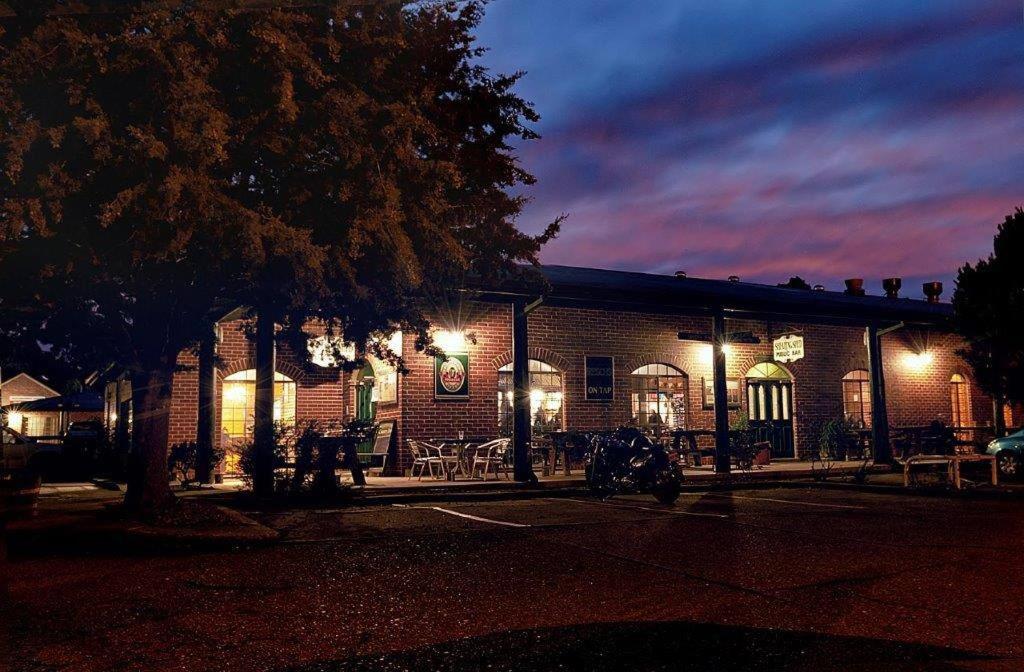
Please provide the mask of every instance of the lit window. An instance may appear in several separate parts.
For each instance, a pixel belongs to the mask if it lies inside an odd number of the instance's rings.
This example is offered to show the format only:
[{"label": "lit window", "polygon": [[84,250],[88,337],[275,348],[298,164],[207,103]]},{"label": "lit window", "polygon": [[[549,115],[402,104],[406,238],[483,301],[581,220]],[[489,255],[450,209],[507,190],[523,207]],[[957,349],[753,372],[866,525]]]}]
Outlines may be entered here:
[{"label": "lit window", "polygon": [[[531,359],[529,363],[529,380],[532,429],[534,434],[542,434],[563,429],[563,398],[562,375],[559,370],[542,361]],[[512,432],[512,410],[514,389],[511,363],[500,367],[498,376],[499,433],[503,436],[510,436]]]},{"label": "lit window", "polygon": [[842,380],[844,416],[848,421],[858,427],[870,429],[872,418],[871,397],[869,375],[866,370],[854,370],[846,374]]},{"label": "lit window", "polygon": [[31,437],[52,436],[57,435],[56,424],[56,418],[51,414],[26,413],[24,416],[24,434]]},{"label": "lit window", "polygon": [[[255,370],[251,369],[232,374],[224,378],[222,394],[222,432],[232,438],[251,438],[254,422],[255,390]],[[295,404],[296,386],[294,381],[280,373],[275,373],[273,420],[286,426],[295,425]]]},{"label": "lit window", "polygon": [[663,428],[682,428],[686,427],[688,404],[688,377],[678,369],[664,364],[649,364],[634,370],[630,376],[632,422],[639,426],[652,428],[657,431]]}]

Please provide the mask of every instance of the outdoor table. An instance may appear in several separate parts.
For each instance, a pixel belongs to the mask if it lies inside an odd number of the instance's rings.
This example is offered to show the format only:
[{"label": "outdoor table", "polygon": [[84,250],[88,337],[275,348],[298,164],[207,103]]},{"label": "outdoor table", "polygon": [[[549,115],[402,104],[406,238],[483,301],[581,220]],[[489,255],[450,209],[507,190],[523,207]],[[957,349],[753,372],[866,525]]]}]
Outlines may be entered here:
[{"label": "outdoor table", "polygon": [[913,455],[904,462],[904,488],[909,486],[911,467],[915,465],[946,464],[950,479],[957,490],[962,489],[961,472],[961,465],[965,462],[990,462],[992,485],[998,485],[998,470],[995,456],[986,454],[956,454],[952,455]]},{"label": "outdoor table", "polygon": [[[469,470],[465,460],[465,453],[467,448],[484,443],[493,439],[484,437],[464,437],[460,438],[452,437],[429,438],[429,442],[438,447],[439,451],[439,457],[443,457],[443,450],[449,446],[453,449],[459,465],[462,469],[464,474],[468,474]],[[445,469],[445,474],[446,480],[455,481],[455,476],[454,471]]]}]

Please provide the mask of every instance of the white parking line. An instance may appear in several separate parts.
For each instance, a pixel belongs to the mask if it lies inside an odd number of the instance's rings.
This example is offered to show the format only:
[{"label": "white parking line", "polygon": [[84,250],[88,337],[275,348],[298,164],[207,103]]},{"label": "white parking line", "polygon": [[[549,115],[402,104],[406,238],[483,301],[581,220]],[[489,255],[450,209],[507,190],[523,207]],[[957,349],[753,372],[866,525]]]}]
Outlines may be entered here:
[{"label": "white parking line", "polygon": [[524,528],[531,527],[531,525],[491,519],[472,515],[439,507],[428,507],[432,510],[455,516],[477,521],[499,525],[518,528]]},{"label": "white parking line", "polygon": [[855,505],[831,504],[816,502],[811,502],[800,500],[789,500],[772,498],[736,495],[732,494],[710,493],[704,493],[703,496],[725,499],[742,499],[755,500],[779,503],[803,506],[829,508],[852,509],[864,509],[867,507]]},{"label": "white parking line", "polygon": [[626,508],[675,515],[682,515],[698,517],[727,518],[730,516],[724,514],[685,511],[672,509],[663,509],[627,504],[623,504],[571,498],[547,498],[551,501],[566,501],[619,508]]}]

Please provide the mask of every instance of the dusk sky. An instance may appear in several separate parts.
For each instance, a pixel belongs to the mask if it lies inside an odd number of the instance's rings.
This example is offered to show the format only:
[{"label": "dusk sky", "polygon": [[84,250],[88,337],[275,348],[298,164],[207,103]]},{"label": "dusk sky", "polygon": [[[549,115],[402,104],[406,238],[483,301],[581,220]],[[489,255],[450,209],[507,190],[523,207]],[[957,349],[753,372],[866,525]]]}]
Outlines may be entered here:
[{"label": "dusk sky", "polygon": [[492,0],[478,36],[491,50],[484,61],[497,71],[527,70],[518,90],[541,113],[540,139],[519,149],[523,164],[539,179],[519,226],[533,232],[559,213],[569,214],[562,236],[543,251],[543,262],[669,273],[681,268],[693,275],[776,283],[795,275],[839,289],[846,277],[865,277],[868,293],[881,293],[880,278],[892,275],[904,277],[904,295],[919,297],[921,280],[944,280],[947,300],[958,264],[988,254],[996,225],[1024,200],[1024,32],[1021,0],[637,0]]}]

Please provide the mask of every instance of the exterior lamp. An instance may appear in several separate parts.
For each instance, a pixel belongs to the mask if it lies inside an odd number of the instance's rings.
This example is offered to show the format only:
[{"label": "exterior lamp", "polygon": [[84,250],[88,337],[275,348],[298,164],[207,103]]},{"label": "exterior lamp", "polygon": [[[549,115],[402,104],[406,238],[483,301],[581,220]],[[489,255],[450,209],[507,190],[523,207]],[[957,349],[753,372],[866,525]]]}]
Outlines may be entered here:
[{"label": "exterior lamp", "polygon": [[465,334],[460,331],[455,331],[441,330],[434,333],[434,342],[440,349],[449,354],[456,353],[462,353],[466,351],[466,341]]},{"label": "exterior lamp", "polygon": [[8,413],[7,420],[8,426],[18,431],[21,430],[23,423],[23,414],[18,411],[12,411]]},{"label": "exterior lamp", "polygon": [[[702,363],[708,366],[713,365],[714,355],[714,348],[712,344],[707,344],[702,347],[700,357]],[[723,343],[721,347],[726,356],[731,356],[732,352],[731,344],[727,343]]]},{"label": "exterior lamp", "polygon": [[916,372],[922,371],[932,364],[933,356],[929,350],[917,353],[908,353],[905,357],[905,362],[908,368]]}]

